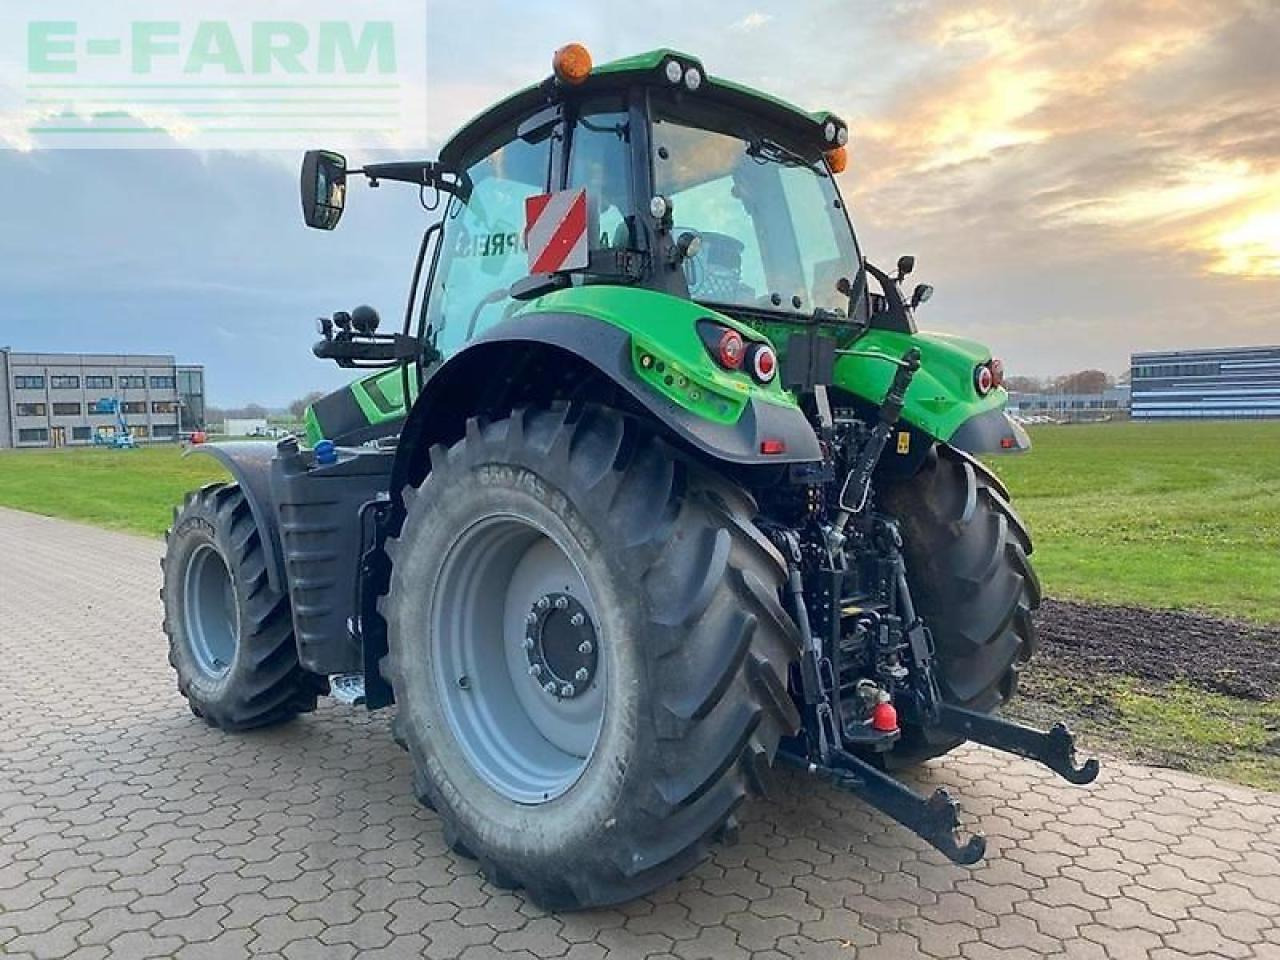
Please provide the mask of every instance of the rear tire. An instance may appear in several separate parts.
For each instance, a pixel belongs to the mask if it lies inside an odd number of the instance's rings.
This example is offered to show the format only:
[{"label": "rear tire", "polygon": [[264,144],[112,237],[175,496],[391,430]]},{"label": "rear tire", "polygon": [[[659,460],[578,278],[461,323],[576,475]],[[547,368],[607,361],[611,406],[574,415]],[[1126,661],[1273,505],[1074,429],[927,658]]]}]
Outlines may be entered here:
[{"label": "rear tire", "polygon": [[[781,736],[796,732],[800,720],[785,687],[788,670],[798,651],[798,633],[776,598],[785,573],[777,553],[751,523],[755,505],[739,488],[684,461],[633,422],[605,409],[576,407],[518,412],[495,424],[469,421],[466,436],[450,449],[432,448],[430,473],[420,489],[406,489],[404,528],[386,547],[394,563],[389,594],[382,600],[390,650],[382,669],[394,688],[399,711],[395,727],[415,765],[415,793],[443,819],[446,836],[456,851],[477,858],[485,877],[500,887],[521,887],[548,909],[581,909],[627,901],[663,886],[692,868],[749,793],[757,792]],[[568,596],[563,616],[581,612],[598,644],[599,664],[571,663],[593,677],[559,704],[531,677],[527,651],[545,649],[539,598]],[[564,749],[547,748],[563,732],[545,714],[574,718],[572,703],[591,697],[601,703],[598,729],[567,728]],[[556,570],[550,583],[520,594],[525,577]],[[582,649],[577,635],[560,649]]]},{"label": "rear tire", "polygon": [[[916,475],[883,491],[880,502],[900,523],[908,584],[918,614],[930,628],[936,649],[936,678],[945,701],[976,711],[992,713],[1015,695],[1020,669],[1039,645],[1032,613],[1041,602],[1041,587],[1029,560],[1033,545],[1027,528],[1009,503],[1007,492],[982,469],[951,448],[939,444]],[[965,741],[910,725],[895,749],[885,759],[889,767],[911,765],[947,752]]]},{"label": "rear tire", "polygon": [[299,666],[288,598],[270,588],[261,537],[244,494],[236,484],[212,484],[188,496],[166,536],[162,596],[165,612],[164,628],[169,640],[169,660],[176,672],[179,692],[187,699],[192,712],[212,726],[233,732],[285,722],[299,713],[315,710],[318,680]]}]

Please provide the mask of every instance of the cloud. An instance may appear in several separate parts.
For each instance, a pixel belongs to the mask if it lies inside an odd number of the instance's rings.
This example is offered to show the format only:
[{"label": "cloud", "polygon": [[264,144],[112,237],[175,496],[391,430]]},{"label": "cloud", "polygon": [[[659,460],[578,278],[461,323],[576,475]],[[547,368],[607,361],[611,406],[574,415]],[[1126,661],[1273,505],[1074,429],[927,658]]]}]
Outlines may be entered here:
[{"label": "cloud", "polygon": [[744,32],[756,30],[769,22],[774,18],[770,15],[759,12],[751,12],[731,25],[731,29]]}]

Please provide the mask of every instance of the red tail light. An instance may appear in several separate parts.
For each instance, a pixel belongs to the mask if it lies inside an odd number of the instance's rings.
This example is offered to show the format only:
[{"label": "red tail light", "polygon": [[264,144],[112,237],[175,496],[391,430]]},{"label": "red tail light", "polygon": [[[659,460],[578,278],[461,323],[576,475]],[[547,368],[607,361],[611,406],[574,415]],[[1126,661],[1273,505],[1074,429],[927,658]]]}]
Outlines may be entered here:
[{"label": "red tail light", "polygon": [[1004,385],[1005,377],[1004,365],[1001,359],[992,359],[988,365],[992,373],[993,381],[994,386],[998,388]]},{"label": "red tail light", "polygon": [[985,365],[980,365],[975,370],[974,379],[975,389],[980,396],[985,396],[991,392],[995,387],[994,376],[989,366]]},{"label": "red tail light", "polygon": [[732,329],[727,329],[720,335],[716,348],[717,361],[725,368],[736,370],[741,368],[745,353],[745,343],[741,335]]},{"label": "red tail light", "polygon": [[786,452],[786,445],[784,440],[772,438],[768,438],[761,441],[760,446],[760,453],[766,455],[778,455]]}]

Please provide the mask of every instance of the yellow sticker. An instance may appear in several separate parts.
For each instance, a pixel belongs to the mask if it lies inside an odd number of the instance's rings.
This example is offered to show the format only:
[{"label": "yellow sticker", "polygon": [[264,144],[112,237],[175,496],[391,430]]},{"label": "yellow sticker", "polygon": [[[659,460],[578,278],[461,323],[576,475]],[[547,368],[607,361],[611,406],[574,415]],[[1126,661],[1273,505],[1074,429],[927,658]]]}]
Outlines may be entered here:
[{"label": "yellow sticker", "polygon": [[903,431],[898,434],[897,443],[897,453],[900,455],[907,455],[910,451],[910,433]]}]

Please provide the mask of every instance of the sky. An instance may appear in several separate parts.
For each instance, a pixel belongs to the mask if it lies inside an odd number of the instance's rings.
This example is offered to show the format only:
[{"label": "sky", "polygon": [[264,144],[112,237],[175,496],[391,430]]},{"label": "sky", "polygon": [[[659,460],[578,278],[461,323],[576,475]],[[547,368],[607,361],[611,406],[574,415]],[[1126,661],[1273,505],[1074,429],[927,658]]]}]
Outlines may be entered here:
[{"label": "sky", "polygon": [[[1046,376],[1089,367],[1122,373],[1133,350],[1280,343],[1280,0],[1098,0],[941,2],[889,0],[716,3],[667,0],[625,5],[573,0],[445,0],[428,5],[428,157],[465,120],[506,94],[547,75],[552,51],[572,39],[586,44],[598,62],[664,45],[699,55],[710,72],[755,86],[811,109],[831,109],[850,122],[850,163],[841,180],[865,254],[885,266],[905,252],[917,256],[916,279],[937,287],[919,325],[988,342],[1012,375]],[[21,350],[163,352],[206,365],[211,403],[283,405],[312,389],[333,389],[350,376],[310,356],[315,316],[371,302],[390,320],[402,311],[418,237],[429,220],[408,190],[353,191],[341,228],[330,235],[305,229],[298,214],[297,154],[0,149],[0,343]]]}]

